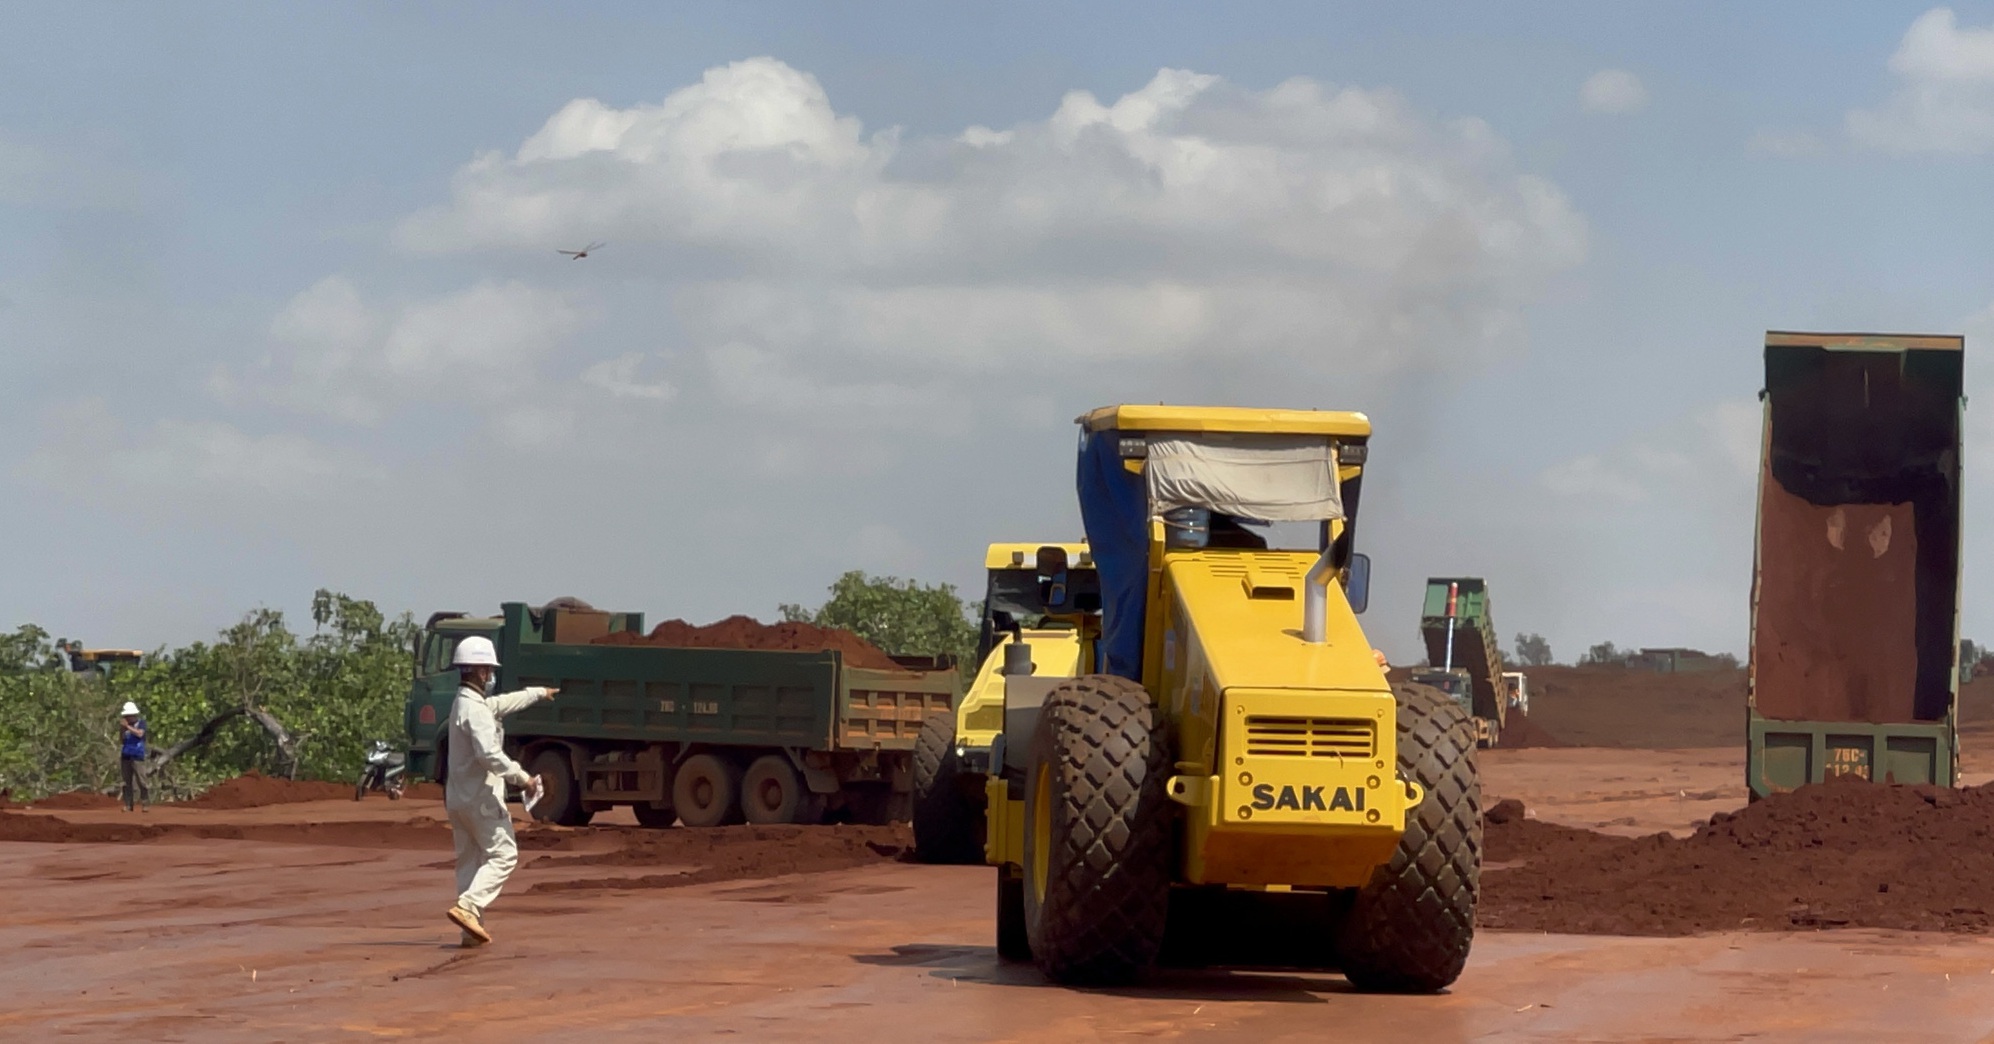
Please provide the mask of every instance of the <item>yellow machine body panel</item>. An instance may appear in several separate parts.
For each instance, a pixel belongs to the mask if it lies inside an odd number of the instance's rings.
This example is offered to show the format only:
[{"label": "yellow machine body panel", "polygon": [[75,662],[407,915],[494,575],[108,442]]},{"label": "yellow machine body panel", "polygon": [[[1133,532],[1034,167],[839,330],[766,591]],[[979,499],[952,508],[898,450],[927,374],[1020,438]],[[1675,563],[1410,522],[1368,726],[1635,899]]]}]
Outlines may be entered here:
[{"label": "yellow machine body panel", "polygon": [[1039,550],[1046,547],[1056,547],[1065,552],[1071,562],[1082,568],[1092,568],[1091,557],[1086,543],[1066,542],[1038,543],[1003,542],[989,545],[986,552],[986,570],[995,571],[1010,569],[1026,570],[1034,567]]},{"label": "yellow machine body panel", "polygon": [[1359,412],[1195,406],[1123,405],[1094,410],[1079,420],[1086,431],[1115,430],[1134,432],[1171,432],[1318,435],[1331,437],[1365,439],[1373,433],[1369,417]]},{"label": "yellow machine body panel", "polygon": [[1153,627],[1157,644],[1148,681],[1175,723],[1179,762],[1171,796],[1189,807],[1182,875],[1188,883],[1355,888],[1390,857],[1404,831],[1405,815],[1419,795],[1396,776],[1396,702],[1348,603],[1331,587],[1325,644],[1301,640],[1303,577],[1315,556],[1304,552],[1166,551]]},{"label": "yellow machine body panel", "polygon": [[957,708],[957,745],[963,747],[988,748],[1004,727],[1004,677],[1001,672],[1006,647],[1021,639],[1031,647],[1037,676],[1073,677],[1079,675],[1085,644],[1079,632],[1072,629],[1023,629],[1018,636],[1003,634],[982,663]]}]

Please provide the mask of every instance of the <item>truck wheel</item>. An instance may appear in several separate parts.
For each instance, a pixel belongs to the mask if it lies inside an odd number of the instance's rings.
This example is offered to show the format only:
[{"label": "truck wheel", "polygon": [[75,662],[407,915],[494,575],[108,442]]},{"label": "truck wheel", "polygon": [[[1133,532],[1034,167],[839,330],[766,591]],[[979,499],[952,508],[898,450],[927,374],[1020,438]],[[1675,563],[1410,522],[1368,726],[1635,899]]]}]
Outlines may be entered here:
[{"label": "truck wheel", "polygon": [[647,804],[640,803],[631,807],[639,826],[650,829],[664,829],[672,827],[677,821],[677,812],[673,807],[660,809]]},{"label": "truck wheel", "polygon": [[1153,965],[1162,944],[1169,902],[1174,815],[1165,790],[1171,759],[1161,717],[1146,691],[1135,681],[1099,674],[1066,681],[1049,693],[1030,741],[1026,791],[1024,903],[1029,944],[1041,970],[1057,983],[1110,984],[1133,981]]},{"label": "truck wheel", "polygon": [[556,747],[543,750],[534,757],[528,772],[541,777],[546,792],[531,814],[537,820],[565,826],[586,826],[593,814],[582,807],[580,789],[574,777],[568,751]]},{"label": "truck wheel", "polygon": [[1356,894],[1338,937],[1338,954],[1345,976],[1362,991],[1407,993],[1437,991],[1453,983],[1465,965],[1472,940],[1483,843],[1482,809],[1472,724],[1455,702],[1411,688],[1397,689],[1398,771],[1424,788],[1424,799],[1408,815],[1405,833],[1394,855]]},{"label": "truck wheel", "polygon": [[678,769],[673,782],[673,804],[681,821],[688,827],[713,827],[742,822],[739,789],[741,774],[739,767],[725,758],[709,753],[703,753],[687,758]]},{"label": "truck wheel", "polygon": [[984,810],[964,793],[959,760],[955,746],[955,716],[951,713],[931,716],[924,724],[915,745],[912,780],[912,816],[916,857],[926,864],[981,864],[984,860]]},{"label": "truck wheel", "polygon": [[753,824],[786,824],[800,821],[810,797],[793,765],[782,754],[769,754],[757,758],[749,767],[743,777],[741,787],[741,805],[746,822]]},{"label": "truck wheel", "polygon": [[1023,878],[1010,867],[999,867],[996,894],[996,948],[1000,960],[1018,962],[1031,961],[1032,955],[1025,920]]}]

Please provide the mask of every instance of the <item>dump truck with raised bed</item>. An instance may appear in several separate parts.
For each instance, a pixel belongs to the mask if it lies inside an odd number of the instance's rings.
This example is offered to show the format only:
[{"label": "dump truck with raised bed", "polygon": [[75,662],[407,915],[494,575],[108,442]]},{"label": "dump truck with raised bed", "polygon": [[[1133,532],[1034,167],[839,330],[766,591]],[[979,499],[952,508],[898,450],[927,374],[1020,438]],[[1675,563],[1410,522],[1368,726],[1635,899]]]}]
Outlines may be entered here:
[{"label": "dump truck with raised bed", "polygon": [[[982,611],[975,671],[953,713],[930,717],[917,741],[913,780],[913,824],[916,856],[924,862],[973,865],[985,862],[985,793],[993,741],[1002,732],[1004,683],[1009,671],[1024,671],[1039,677],[1070,677],[1079,673],[1082,662],[1091,662],[1093,628],[1082,626],[1082,618],[1099,615],[1100,593],[1092,559],[1084,543],[996,543],[986,549],[986,589]],[[1054,590],[1055,578],[1041,568],[1041,562],[1065,561],[1064,587]]]},{"label": "dump truck with raised bed", "polygon": [[[1497,745],[1512,701],[1501,657],[1500,646],[1491,618],[1487,585],[1482,578],[1462,577],[1454,578],[1428,578],[1421,620],[1421,633],[1434,677],[1414,679],[1444,689],[1458,699],[1465,699],[1474,721],[1478,745],[1485,747]],[[1443,684],[1438,678],[1451,671],[1465,672],[1466,692],[1457,684]]]},{"label": "dump truck with raised bed", "polygon": [[1964,338],[1953,336],[1773,332],[1766,339],[1747,721],[1747,778],[1753,799],[1838,777],[1948,785],[1958,784],[1957,708]]},{"label": "dump truck with raised bed", "polygon": [[629,640],[643,635],[643,615],[506,602],[496,618],[437,613],[417,638],[415,676],[406,706],[411,775],[446,779],[444,725],[458,685],[450,657],[459,639],[475,634],[490,637],[497,647],[502,691],[533,685],[558,686],[561,695],[506,719],[507,751],[544,782],[546,790],[533,815],[563,825],[584,825],[596,811],[628,805],[645,826],[815,822],[829,813],[872,824],[909,817],[913,751],[922,723],[952,707],[958,686],[956,668],[916,657],[889,663],[894,669],[854,667],[840,651],[660,647]]},{"label": "dump truck with raised bed", "polygon": [[[1422,686],[1393,687],[1358,622],[1369,583],[1369,560],[1354,550],[1356,517],[1371,423],[1355,412],[1120,405],[1083,416],[1078,472],[1079,504],[1103,600],[1101,616],[1080,618],[1083,633],[1098,628],[1092,660],[1077,677],[1005,674],[1003,728],[992,744],[986,853],[997,869],[997,949],[1004,959],[1029,959],[1057,983],[1127,983],[1159,963],[1339,969],[1360,990],[1429,991],[1444,988],[1461,972],[1472,939],[1483,829],[1474,742],[1466,714],[1451,700]],[[1038,567],[1058,592],[1063,567],[1056,548]]]}]

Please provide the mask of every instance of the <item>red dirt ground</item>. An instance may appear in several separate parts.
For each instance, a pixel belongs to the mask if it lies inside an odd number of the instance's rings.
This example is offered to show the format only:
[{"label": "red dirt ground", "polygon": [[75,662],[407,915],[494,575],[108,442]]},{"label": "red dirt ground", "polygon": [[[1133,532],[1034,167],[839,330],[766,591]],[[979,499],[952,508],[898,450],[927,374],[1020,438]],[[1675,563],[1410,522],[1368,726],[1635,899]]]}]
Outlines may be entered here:
[{"label": "red dirt ground", "polygon": [[1674,935],[1726,929],[1803,930],[1847,926],[1979,934],[1994,930],[1994,785],[1958,790],[1836,781],[1769,797],[1731,813],[1719,813],[1689,836],[1616,837],[1528,819],[1519,801],[1503,801],[1488,810],[1482,921],[1487,927],[1626,935]]},{"label": "red dirt ground", "polygon": [[676,648],[718,648],[787,651],[838,651],[847,666],[878,670],[901,670],[888,654],[854,633],[800,622],[765,624],[746,616],[738,615],[700,627],[675,619],[658,624],[646,637],[620,631],[595,640],[593,644],[644,645]]}]

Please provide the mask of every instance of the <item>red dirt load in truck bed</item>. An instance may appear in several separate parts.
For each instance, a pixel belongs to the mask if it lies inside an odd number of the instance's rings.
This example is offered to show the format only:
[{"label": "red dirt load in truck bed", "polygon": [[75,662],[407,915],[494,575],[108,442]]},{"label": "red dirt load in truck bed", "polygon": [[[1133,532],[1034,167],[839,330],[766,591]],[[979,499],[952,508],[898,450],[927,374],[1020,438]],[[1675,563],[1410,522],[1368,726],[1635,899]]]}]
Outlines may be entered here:
[{"label": "red dirt load in truck bed", "polygon": [[1987,933],[1994,925],[1994,785],[1961,790],[1837,781],[1775,795],[1732,813],[1718,814],[1688,837],[1620,838],[1528,819],[1517,802],[1505,801],[1488,810],[1481,925],[1492,928],[1622,935],[1682,935],[1725,930],[1803,930],[1848,927]]},{"label": "red dirt load in truck bed", "polygon": [[617,632],[595,640],[592,644],[637,645],[676,648],[711,648],[778,651],[835,651],[841,653],[846,666],[878,670],[902,670],[886,653],[852,632],[797,622],[765,624],[746,616],[738,615],[701,627],[676,619],[657,624],[648,635],[640,636],[630,632]]}]

